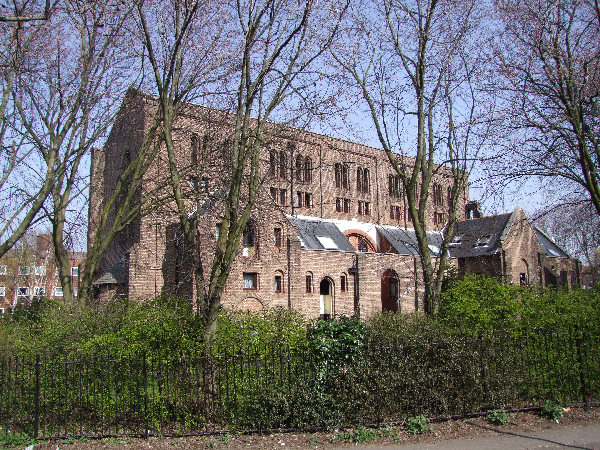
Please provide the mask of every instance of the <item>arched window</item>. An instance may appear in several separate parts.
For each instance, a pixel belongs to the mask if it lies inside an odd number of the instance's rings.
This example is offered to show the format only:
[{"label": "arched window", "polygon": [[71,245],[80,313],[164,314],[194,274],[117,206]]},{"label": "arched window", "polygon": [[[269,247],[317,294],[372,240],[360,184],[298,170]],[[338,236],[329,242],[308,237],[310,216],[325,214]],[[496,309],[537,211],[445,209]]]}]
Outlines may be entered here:
[{"label": "arched window", "polygon": [[303,159],[301,155],[296,156],[295,171],[295,177],[296,181],[301,182],[303,181]]},{"label": "arched window", "polygon": [[283,272],[281,271],[276,271],[275,275],[274,276],[274,292],[277,293],[283,293],[284,289],[284,279]]},{"label": "arched window", "polygon": [[286,154],[284,151],[280,151],[279,156],[279,177],[282,179],[286,179],[287,171],[287,167]]},{"label": "arched window", "polygon": [[357,191],[359,192],[363,192],[363,169],[360,167],[358,167],[357,170]]},{"label": "arched window", "polygon": [[369,193],[370,191],[370,173],[369,169],[365,168],[363,172],[363,189],[362,189],[364,193]]},{"label": "arched window", "polygon": [[306,157],[305,159],[304,166],[304,181],[308,183],[312,183],[312,161],[310,157]]},{"label": "arched window", "polygon": [[308,293],[312,293],[314,292],[313,285],[313,276],[312,272],[307,272],[305,276],[305,284],[306,284],[305,288],[305,292]]},{"label": "arched window", "polygon": [[254,247],[256,243],[256,230],[254,222],[248,221],[244,229],[243,234],[243,247]]},{"label": "arched window", "polygon": [[345,189],[349,189],[349,168],[347,164],[343,164],[342,169],[342,182],[343,186],[341,186]]},{"label": "arched window", "polygon": [[191,163],[194,167],[197,165],[198,161],[198,156],[199,138],[197,134],[196,133],[192,133],[191,137],[190,150]]}]

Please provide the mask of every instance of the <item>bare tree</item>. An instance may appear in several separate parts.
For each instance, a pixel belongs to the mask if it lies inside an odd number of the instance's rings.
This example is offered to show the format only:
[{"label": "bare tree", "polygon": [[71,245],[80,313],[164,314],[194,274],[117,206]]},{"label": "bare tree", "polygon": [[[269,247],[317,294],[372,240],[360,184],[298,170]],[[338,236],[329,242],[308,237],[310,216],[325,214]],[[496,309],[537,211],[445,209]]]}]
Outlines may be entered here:
[{"label": "bare tree", "polygon": [[504,125],[507,131],[505,138],[507,145],[503,168],[496,171],[500,177],[525,178],[536,176],[547,182],[546,188],[566,198],[588,196],[597,214],[600,214],[600,123],[598,119],[600,87],[600,8],[597,0],[500,0],[495,3],[504,27],[495,48],[495,59],[500,77],[496,79],[505,99]]},{"label": "bare tree", "polygon": [[[326,5],[315,5],[313,1],[263,0],[259,1],[187,2],[174,1],[166,19],[170,34],[162,32],[160,41],[148,24],[146,11],[141,5],[138,10],[148,58],[154,73],[155,87],[158,93],[159,110],[164,113],[160,138],[167,151],[173,196],[187,249],[192,253],[194,273],[195,303],[199,315],[205,323],[205,338],[209,340],[213,333],[221,295],[237,253],[241,237],[259,192],[261,181],[259,160],[260,150],[273,131],[273,125],[267,125],[274,112],[293,95],[303,101],[301,93],[306,86],[312,86],[319,74],[308,72],[329,44],[344,8],[330,8]],[[232,100],[224,119],[227,126],[231,128],[228,141],[231,150],[227,162],[227,184],[223,188],[224,214],[214,256],[211,261],[203,260],[195,214],[198,210],[198,201],[189,201],[190,193],[182,183],[190,166],[178,164],[173,132],[178,113],[185,107],[185,102],[206,94],[218,79],[224,79],[224,87]],[[203,152],[194,163],[194,175],[200,180],[208,155]],[[192,46],[198,46],[198,34],[214,36],[214,41],[207,40],[200,50],[190,51]],[[214,23],[227,24],[215,31]],[[213,34],[205,33],[210,26]]]},{"label": "bare tree", "polygon": [[[454,2],[433,0],[383,1],[361,3],[357,6],[348,34],[334,52],[335,59],[343,67],[359,90],[366,104],[380,142],[403,186],[409,215],[416,233],[421,269],[425,291],[424,308],[429,314],[437,311],[442,282],[446,267],[448,243],[453,231],[459,199],[463,194],[469,170],[487,136],[487,126],[482,118],[485,112],[474,88],[482,65],[474,38],[476,1]],[[446,164],[450,171],[452,182],[449,204],[449,213],[442,248],[432,254],[427,235],[428,227],[426,213],[433,176],[446,169],[437,164]],[[474,132],[481,124],[483,133]]]}]

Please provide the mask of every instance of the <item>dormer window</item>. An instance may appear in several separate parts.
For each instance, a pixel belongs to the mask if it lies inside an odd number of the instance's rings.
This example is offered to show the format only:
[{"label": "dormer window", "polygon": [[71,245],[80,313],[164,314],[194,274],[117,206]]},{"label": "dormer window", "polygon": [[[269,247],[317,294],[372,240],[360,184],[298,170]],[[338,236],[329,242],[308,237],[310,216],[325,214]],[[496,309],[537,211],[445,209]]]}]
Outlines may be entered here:
[{"label": "dormer window", "polygon": [[455,235],[449,244],[449,246],[454,247],[455,247],[461,244],[463,236],[461,235]]}]

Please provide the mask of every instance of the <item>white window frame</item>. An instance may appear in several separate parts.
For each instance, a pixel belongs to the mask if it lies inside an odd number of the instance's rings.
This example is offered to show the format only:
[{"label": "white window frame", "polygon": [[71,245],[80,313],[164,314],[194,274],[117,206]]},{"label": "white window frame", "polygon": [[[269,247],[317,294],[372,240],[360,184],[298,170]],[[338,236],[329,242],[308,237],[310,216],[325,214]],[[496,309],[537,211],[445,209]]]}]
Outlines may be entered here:
[{"label": "white window frame", "polygon": [[43,286],[34,286],[34,297],[38,297],[45,296],[45,287]]},{"label": "white window frame", "polygon": [[63,288],[59,286],[55,286],[53,289],[53,296],[56,297],[61,297],[61,299],[64,295],[63,290]]},{"label": "white window frame", "polygon": [[7,266],[5,265],[0,265],[0,275],[6,275],[7,273]]},{"label": "white window frame", "polygon": [[78,277],[79,275],[79,267],[77,266],[72,266],[71,269],[71,277]]},{"label": "white window frame", "polygon": [[35,266],[34,269],[34,274],[37,276],[45,276],[46,274],[46,266]]},{"label": "white window frame", "polygon": [[246,290],[258,290],[258,273],[254,272],[244,272],[243,275],[243,289]]},{"label": "white window frame", "polygon": [[18,275],[26,276],[31,274],[31,267],[29,266],[19,266],[18,269]]},{"label": "white window frame", "polygon": [[6,295],[6,287],[4,286],[0,286],[0,297],[5,297]]},{"label": "white window frame", "polygon": [[[21,297],[29,298],[30,294],[30,288],[27,286],[19,286],[18,285],[16,294],[17,298],[23,298]],[[21,290],[24,290],[24,293],[21,293]]]}]

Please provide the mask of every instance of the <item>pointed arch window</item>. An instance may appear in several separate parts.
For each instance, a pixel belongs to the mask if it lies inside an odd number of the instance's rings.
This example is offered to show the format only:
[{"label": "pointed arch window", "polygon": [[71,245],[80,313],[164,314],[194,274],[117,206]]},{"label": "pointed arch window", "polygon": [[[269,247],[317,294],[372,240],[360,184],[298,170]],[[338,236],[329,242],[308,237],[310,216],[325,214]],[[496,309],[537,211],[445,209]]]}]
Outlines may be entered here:
[{"label": "pointed arch window", "polygon": [[295,171],[295,177],[296,181],[301,182],[303,181],[303,159],[301,155],[296,156]]},{"label": "pointed arch window", "polygon": [[286,153],[282,150],[279,154],[279,177],[282,179],[287,179],[287,168]]},{"label": "pointed arch window", "polygon": [[307,184],[312,182],[312,161],[310,157],[306,157],[304,163],[304,180]]}]

